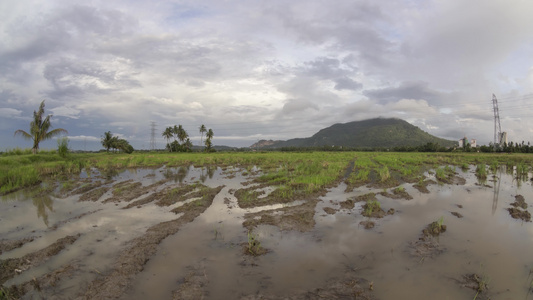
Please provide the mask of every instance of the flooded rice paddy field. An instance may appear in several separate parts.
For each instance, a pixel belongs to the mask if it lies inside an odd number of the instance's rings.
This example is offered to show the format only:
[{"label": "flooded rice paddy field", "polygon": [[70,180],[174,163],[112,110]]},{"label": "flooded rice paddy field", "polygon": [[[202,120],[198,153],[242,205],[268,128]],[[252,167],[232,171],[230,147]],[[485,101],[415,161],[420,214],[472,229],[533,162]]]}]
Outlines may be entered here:
[{"label": "flooded rice paddy field", "polygon": [[261,170],[226,167],[197,168],[190,166],[176,168],[132,169],[110,174],[101,174],[95,169],[83,171],[75,181],[20,191],[2,196],[0,203],[0,257],[2,266],[0,298],[47,299],[280,299],[533,299],[533,228],[528,211],[533,202],[533,190],[529,177],[519,178],[502,166],[497,173],[480,182],[473,167],[467,170],[456,169],[446,182],[440,181],[431,169],[419,183],[402,183],[398,186],[385,188],[370,184],[354,187],[340,182],[325,192],[282,204],[270,204],[266,200],[277,187],[256,182]]}]

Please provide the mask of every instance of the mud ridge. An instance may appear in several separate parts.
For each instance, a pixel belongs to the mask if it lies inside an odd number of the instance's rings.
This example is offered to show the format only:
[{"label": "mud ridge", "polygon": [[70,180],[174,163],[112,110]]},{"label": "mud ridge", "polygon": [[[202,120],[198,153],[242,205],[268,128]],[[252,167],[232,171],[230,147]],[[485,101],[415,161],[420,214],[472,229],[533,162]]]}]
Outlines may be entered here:
[{"label": "mud ridge", "polygon": [[72,244],[79,238],[80,234],[73,236],[68,236],[59,239],[52,244],[42,249],[32,253],[30,253],[20,258],[11,258],[3,260],[0,260],[0,265],[2,265],[0,272],[0,286],[8,280],[30,268],[40,265],[51,257],[59,253],[68,246]]},{"label": "mud ridge", "polygon": [[25,243],[31,242],[36,238],[34,237],[27,237],[29,238],[25,238],[14,240],[1,240],[0,243],[0,255],[1,253],[10,251],[14,249],[22,247]]},{"label": "mud ridge", "polygon": [[[162,240],[171,235],[176,233],[184,225],[191,222],[208,208],[212,204],[215,193],[212,197],[204,199],[188,209],[183,211],[183,215],[177,219],[160,223],[149,228],[145,234],[129,242],[129,247],[121,253],[112,270],[106,275],[96,279],[90,283],[82,299],[109,299],[118,298],[123,295],[130,285],[132,280],[138,273],[142,272],[147,261],[156,253],[158,245]],[[222,186],[215,189],[219,192],[223,188]]]}]

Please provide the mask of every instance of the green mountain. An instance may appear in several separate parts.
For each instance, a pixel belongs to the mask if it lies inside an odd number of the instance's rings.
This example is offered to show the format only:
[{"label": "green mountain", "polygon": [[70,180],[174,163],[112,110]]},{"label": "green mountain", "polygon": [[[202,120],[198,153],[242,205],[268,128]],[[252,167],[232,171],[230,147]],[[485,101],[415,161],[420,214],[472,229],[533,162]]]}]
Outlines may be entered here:
[{"label": "green mountain", "polygon": [[428,143],[436,143],[442,146],[449,147],[455,145],[456,142],[436,137],[405,121],[400,119],[390,118],[377,118],[367,120],[351,122],[342,124],[335,124],[318,132],[311,137],[307,138],[300,138],[283,141],[260,141],[250,147],[253,148],[270,148],[293,147],[310,147],[333,146],[340,146],[358,148],[392,147],[405,146],[417,146],[424,145]]}]

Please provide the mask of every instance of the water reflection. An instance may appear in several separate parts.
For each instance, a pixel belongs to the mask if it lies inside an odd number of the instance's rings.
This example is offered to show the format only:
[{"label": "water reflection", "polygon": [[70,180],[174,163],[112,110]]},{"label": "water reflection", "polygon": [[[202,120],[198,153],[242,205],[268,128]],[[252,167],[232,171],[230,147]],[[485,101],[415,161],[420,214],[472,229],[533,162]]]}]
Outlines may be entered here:
[{"label": "water reflection", "polygon": [[38,218],[42,218],[43,221],[48,228],[49,226],[47,209],[51,212],[53,212],[53,201],[51,197],[46,195],[40,195],[38,196],[34,196],[32,199],[33,204],[37,209],[37,214]]},{"label": "water reflection", "polygon": [[495,179],[494,186],[493,198],[492,211],[492,215],[494,215],[497,209],[498,204],[498,200],[499,196],[501,179],[502,169],[505,166],[500,166],[498,169],[498,175],[497,177],[495,173],[494,176],[494,181]]},{"label": "water reflection", "polygon": [[23,202],[27,200],[32,200],[32,204],[36,207],[37,211],[37,217],[42,219],[44,223],[48,228],[49,224],[48,217],[48,212],[54,212],[53,205],[53,199],[51,198],[49,189],[41,187],[21,190],[16,192],[1,196],[0,198],[3,202],[12,201]]},{"label": "water reflection", "polygon": [[218,167],[210,166],[206,166],[208,167],[203,167],[201,168],[201,172],[200,179],[203,184],[207,179],[207,178],[212,179],[217,168]]},{"label": "water reflection", "polygon": [[175,182],[183,183],[184,180],[187,176],[189,172],[190,168],[190,166],[186,166],[186,167],[183,166],[178,168],[176,172],[173,171],[176,169],[167,169],[163,172],[163,176],[167,179],[173,180]]},{"label": "water reflection", "polygon": [[105,168],[105,169],[101,171],[101,173],[105,179],[110,180],[111,180],[120,173],[123,171],[117,168]]}]

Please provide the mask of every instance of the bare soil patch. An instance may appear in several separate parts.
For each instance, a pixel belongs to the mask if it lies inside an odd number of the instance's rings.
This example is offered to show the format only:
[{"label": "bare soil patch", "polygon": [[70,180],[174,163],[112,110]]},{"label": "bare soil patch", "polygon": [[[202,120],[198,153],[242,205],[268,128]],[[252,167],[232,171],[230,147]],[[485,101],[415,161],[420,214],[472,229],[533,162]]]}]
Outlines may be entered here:
[{"label": "bare soil patch", "polygon": [[386,192],[380,192],[379,194],[385,197],[387,197],[393,199],[402,199],[409,200],[413,199],[413,197],[403,189],[397,188],[392,190],[392,193]]},{"label": "bare soil patch", "polygon": [[278,209],[246,214],[244,218],[243,226],[249,230],[251,230],[259,225],[272,225],[278,227],[282,230],[293,230],[301,232],[305,232],[311,230],[315,225],[314,215],[315,213],[315,207],[319,200],[315,199],[306,201],[304,204],[291,207],[286,207]]},{"label": "bare soil patch", "polygon": [[337,210],[334,209],[330,207],[324,207],[323,209],[326,213],[331,215],[336,213]]},{"label": "bare soil patch", "polygon": [[527,222],[531,222],[531,215],[529,211],[527,211],[527,207],[528,207],[527,203],[525,202],[525,198],[521,195],[516,195],[515,198],[515,202],[509,204],[513,207],[507,208],[512,218],[516,219],[520,219]]},{"label": "bare soil patch", "polygon": [[110,190],[111,187],[101,187],[89,191],[85,193],[80,196],[79,201],[90,201],[95,202],[99,200],[106,192]]},{"label": "bare soil patch", "polygon": [[141,182],[133,182],[132,180],[128,180],[117,184],[113,186],[112,197],[109,198],[103,201],[104,203],[111,202],[116,202],[114,203],[123,202],[129,202],[146,194],[160,186],[167,181],[160,181],[148,186],[143,187]]},{"label": "bare soil patch", "polygon": [[446,231],[447,227],[439,220],[429,224],[423,229],[418,241],[409,243],[411,255],[418,257],[421,257],[422,260],[427,257],[432,258],[444,252],[445,248],[440,245],[438,238],[440,234]]},{"label": "bare soil patch", "polygon": [[429,194],[430,192],[427,187],[428,186],[432,184],[436,184],[438,183],[432,180],[426,180],[422,181],[415,184],[412,186],[422,193]]},{"label": "bare soil patch", "polygon": [[356,202],[366,202],[369,200],[377,200],[376,195],[375,193],[369,193],[367,194],[361,195],[356,197],[348,198],[347,200],[340,202],[339,203],[342,209],[346,209],[350,210],[354,208]]},{"label": "bare soil patch", "polygon": [[453,211],[453,212],[450,213],[458,218],[463,218],[463,215],[458,212]]},{"label": "bare soil patch", "polygon": [[363,226],[364,226],[365,229],[371,229],[375,227],[375,223],[373,221],[369,220],[364,220],[366,221],[361,221],[359,224]]}]

